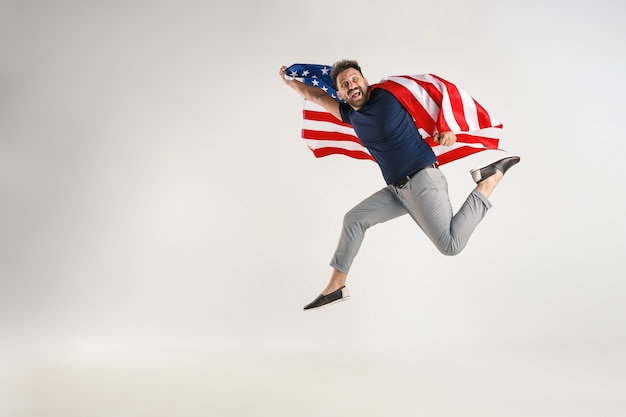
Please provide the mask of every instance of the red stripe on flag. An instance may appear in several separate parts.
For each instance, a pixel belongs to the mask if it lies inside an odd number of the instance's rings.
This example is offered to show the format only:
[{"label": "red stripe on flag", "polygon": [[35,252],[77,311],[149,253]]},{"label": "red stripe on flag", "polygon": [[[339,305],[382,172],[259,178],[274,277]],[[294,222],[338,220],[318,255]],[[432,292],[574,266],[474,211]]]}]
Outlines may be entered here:
[{"label": "red stripe on flag", "polygon": [[[402,77],[410,80],[414,82],[422,88],[434,102],[441,106],[443,101],[444,95],[433,83],[417,79],[413,77],[409,76],[404,76]],[[445,120],[440,116],[436,121],[436,130],[440,132],[450,131],[451,129]],[[435,133],[434,129],[428,132],[431,136]],[[429,114],[429,119],[431,118]]]},{"label": "red stripe on flag", "polygon": [[475,144],[479,144],[483,145],[487,149],[498,149],[499,143],[499,139],[481,136],[474,134],[458,133],[456,134],[457,142],[464,143]]},{"label": "red stripe on flag", "polygon": [[334,124],[351,128],[352,126],[343,122],[338,119],[330,113],[304,109],[303,112],[303,118],[306,120],[320,121],[325,122],[329,122]]},{"label": "red stripe on flag", "polygon": [[444,84],[450,98],[450,103],[452,110],[453,116],[459,127],[461,131],[468,131],[469,127],[466,121],[464,108],[461,96],[456,86],[446,81],[439,78]]},{"label": "red stripe on flag", "polygon": [[[490,127],[492,123],[489,115],[487,111],[475,100],[474,99],[474,103],[475,105],[477,110],[477,114],[480,128]],[[500,125],[496,127],[502,127],[501,123]]]},{"label": "red stripe on flag", "polygon": [[348,134],[337,132],[302,129],[302,138],[306,139],[321,140],[346,141],[354,142],[360,144],[361,144],[360,140],[355,136]]},{"label": "red stripe on flag", "polygon": [[443,99],[443,95],[436,86],[432,83],[426,81],[420,80],[410,76],[402,76],[402,78],[408,79],[418,84],[421,88],[425,90],[432,100],[437,103],[442,103]]},{"label": "red stripe on flag", "polygon": [[372,156],[364,152],[360,151],[343,149],[344,148],[328,147],[324,147],[322,148],[317,148],[315,149],[311,148],[314,154],[314,156],[319,158],[335,154],[340,154],[351,157],[356,159],[369,160],[375,160]]}]

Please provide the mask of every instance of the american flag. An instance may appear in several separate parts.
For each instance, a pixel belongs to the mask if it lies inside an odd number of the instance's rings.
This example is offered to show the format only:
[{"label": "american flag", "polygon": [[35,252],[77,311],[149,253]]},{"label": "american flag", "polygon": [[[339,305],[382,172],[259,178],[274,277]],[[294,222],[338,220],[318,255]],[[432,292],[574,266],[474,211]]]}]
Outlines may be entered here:
[{"label": "american flag", "polygon": [[[440,165],[486,150],[499,150],[500,137],[502,132],[502,125],[464,90],[438,76],[430,74],[393,76],[384,78],[379,83],[371,85],[371,89],[382,88],[392,93],[411,114],[421,135],[433,149]],[[321,107],[305,99],[304,103],[302,137],[317,158],[339,153],[357,159],[373,159],[367,149],[362,145],[351,126],[340,121]],[[330,76],[330,66],[313,64],[295,64],[286,69],[286,76],[322,89],[332,97],[339,101]],[[453,131],[458,139],[454,145],[446,147],[440,145],[431,138],[436,132]]]}]

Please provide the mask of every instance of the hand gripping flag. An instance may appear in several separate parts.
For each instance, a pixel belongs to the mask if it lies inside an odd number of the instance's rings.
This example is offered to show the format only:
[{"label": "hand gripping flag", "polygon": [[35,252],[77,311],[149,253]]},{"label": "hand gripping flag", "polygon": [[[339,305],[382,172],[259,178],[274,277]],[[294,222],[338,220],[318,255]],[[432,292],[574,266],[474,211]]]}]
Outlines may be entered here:
[{"label": "hand gripping flag", "polygon": [[[382,88],[393,94],[412,116],[420,133],[436,154],[440,165],[486,150],[501,150],[499,147],[502,125],[464,90],[438,76],[431,74],[387,76],[378,83],[371,85],[371,89]],[[361,143],[351,126],[339,120],[320,106],[304,100],[302,137],[317,158],[339,153],[357,159],[373,159],[370,153]],[[286,75],[321,89],[340,102],[330,76],[330,66],[313,64],[295,64],[286,69]],[[458,139],[454,145],[445,147],[434,141],[432,137],[437,132],[453,131]]]}]

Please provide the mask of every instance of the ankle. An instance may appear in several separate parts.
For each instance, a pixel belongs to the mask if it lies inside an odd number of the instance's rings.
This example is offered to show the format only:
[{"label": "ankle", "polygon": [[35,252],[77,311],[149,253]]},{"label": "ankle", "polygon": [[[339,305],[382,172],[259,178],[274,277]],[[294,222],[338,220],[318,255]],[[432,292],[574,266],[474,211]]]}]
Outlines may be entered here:
[{"label": "ankle", "polygon": [[479,183],[476,188],[481,194],[487,198],[489,197],[504,175],[501,171],[497,170],[496,169],[496,173],[490,176],[484,180]]},{"label": "ankle", "polygon": [[347,275],[341,272],[334,270],[329,282],[322,294],[326,295],[337,290],[342,287],[345,286]]}]

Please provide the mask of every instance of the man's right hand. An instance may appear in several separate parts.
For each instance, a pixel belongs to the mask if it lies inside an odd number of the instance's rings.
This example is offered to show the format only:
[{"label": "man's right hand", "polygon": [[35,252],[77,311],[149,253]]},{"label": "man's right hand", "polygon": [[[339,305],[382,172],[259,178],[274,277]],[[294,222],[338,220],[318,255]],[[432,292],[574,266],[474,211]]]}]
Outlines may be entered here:
[{"label": "man's right hand", "polygon": [[287,67],[286,66],[282,66],[280,69],[279,73],[280,77],[285,83],[285,84],[289,85],[289,82],[294,80],[289,80],[285,77],[286,75],[286,71]]},{"label": "man's right hand", "polygon": [[339,109],[339,103],[319,88],[301,82],[294,78],[287,79],[286,74],[287,66],[282,66],[279,71],[279,75],[285,84],[292,88],[301,96],[305,99],[315,103],[323,107],[327,111],[341,121],[341,115]]}]

